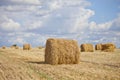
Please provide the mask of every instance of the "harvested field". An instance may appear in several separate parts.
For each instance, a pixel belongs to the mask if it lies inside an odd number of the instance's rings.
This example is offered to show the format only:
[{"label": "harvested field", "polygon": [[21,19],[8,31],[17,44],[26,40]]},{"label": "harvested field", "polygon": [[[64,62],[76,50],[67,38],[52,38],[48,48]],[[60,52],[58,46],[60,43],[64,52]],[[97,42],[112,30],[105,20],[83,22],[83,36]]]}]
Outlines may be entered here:
[{"label": "harvested field", "polygon": [[5,49],[0,49],[0,80],[120,80],[120,49],[116,49],[115,52],[103,52],[99,51],[91,52],[81,52],[80,61],[80,63],[78,64],[69,64],[55,65],[45,64],[44,59],[44,54],[45,56],[44,49],[33,48],[30,50],[23,50],[22,48],[16,49],[7,48]]}]

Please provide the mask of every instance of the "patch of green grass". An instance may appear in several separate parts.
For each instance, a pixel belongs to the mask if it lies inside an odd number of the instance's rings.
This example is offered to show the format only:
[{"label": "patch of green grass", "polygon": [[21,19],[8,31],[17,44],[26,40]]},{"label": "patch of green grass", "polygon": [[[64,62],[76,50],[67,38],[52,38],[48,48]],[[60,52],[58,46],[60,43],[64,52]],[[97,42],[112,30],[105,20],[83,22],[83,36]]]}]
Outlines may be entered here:
[{"label": "patch of green grass", "polygon": [[48,80],[52,80],[53,79],[46,74],[42,72],[37,72],[40,76]]},{"label": "patch of green grass", "polygon": [[0,51],[0,55],[3,55],[3,51]]},{"label": "patch of green grass", "polygon": [[52,78],[45,73],[41,71],[37,70],[35,70],[31,65],[29,68],[40,76],[40,78],[42,78],[48,80],[54,80]]}]

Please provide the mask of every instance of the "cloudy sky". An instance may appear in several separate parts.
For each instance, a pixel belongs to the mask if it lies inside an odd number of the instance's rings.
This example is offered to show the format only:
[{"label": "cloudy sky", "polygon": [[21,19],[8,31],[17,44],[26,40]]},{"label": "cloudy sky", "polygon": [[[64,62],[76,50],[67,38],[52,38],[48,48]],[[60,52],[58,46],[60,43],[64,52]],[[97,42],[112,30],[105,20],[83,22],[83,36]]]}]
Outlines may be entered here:
[{"label": "cloudy sky", "polygon": [[111,42],[115,43],[119,48],[120,46],[120,0],[0,0],[0,46],[4,45],[9,46],[13,44],[17,44],[20,46],[25,43],[29,43],[33,46],[45,45],[46,39],[49,38],[53,37],[58,38],[62,38],[73,39],[78,40],[79,44],[84,43],[94,43],[92,44]]}]

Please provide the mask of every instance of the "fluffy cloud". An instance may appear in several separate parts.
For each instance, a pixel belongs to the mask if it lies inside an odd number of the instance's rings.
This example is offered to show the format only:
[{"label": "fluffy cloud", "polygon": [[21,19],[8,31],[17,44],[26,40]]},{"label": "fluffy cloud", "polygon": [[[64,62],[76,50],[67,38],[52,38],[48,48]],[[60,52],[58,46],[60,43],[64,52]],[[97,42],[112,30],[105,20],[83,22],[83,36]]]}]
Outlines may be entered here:
[{"label": "fluffy cloud", "polygon": [[112,21],[104,23],[98,24],[97,24],[93,21],[91,22],[90,23],[90,30],[95,30],[99,31],[104,30],[110,30],[108,29],[112,26],[113,22]]},{"label": "fluffy cloud", "polygon": [[3,16],[0,20],[0,29],[7,31],[11,31],[18,30],[20,28],[20,24],[17,22],[13,21],[13,20],[8,18],[5,16]]},{"label": "fluffy cloud", "polygon": [[27,5],[29,6],[25,5],[27,6],[23,5],[9,5],[5,6],[1,6],[0,9],[5,11],[12,12],[16,12],[27,11],[31,12],[29,11],[33,11],[37,10],[37,7],[32,5],[32,6]]},{"label": "fluffy cloud", "polygon": [[35,4],[39,4],[41,2],[38,0],[11,0],[12,2],[23,3]]},{"label": "fluffy cloud", "polygon": [[25,39],[19,37],[15,38],[13,37],[9,40],[7,41],[10,43],[12,44],[10,45],[15,44],[22,44],[27,43],[25,40]]},{"label": "fluffy cloud", "polygon": [[118,31],[120,30],[120,14],[118,14],[118,16],[114,19],[110,21],[104,23],[98,24],[94,21],[92,21],[89,23],[90,27],[89,25],[90,30],[95,31],[100,31],[107,30],[105,31],[111,30],[115,31],[113,30]]},{"label": "fluffy cloud", "polygon": [[[52,37],[60,38],[77,39],[79,42],[80,43],[90,42],[95,44],[99,42],[114,42],[117,44],[118,44],[119,36],[120,36],[118,32],[109,32],[109,30],[113,31],[114,30],[120,30],[120,14],[116,19],[102,23],[97,23],[94,21],[90,21],[90,18],[95,15],[95,14],[94,10],[89,9],[88,6],[92,5],[87,1],[85,0],[2,0],[0,3],[0,12],[1,17],[0,19],[0,42],[5,44],[11,45],[17,43],[22,46],[22,44],[27,42],[28,43],[32,44],[35,46],[41,45],[45,45],[45,42],[47,38]],[[1,37],[5,37],[3,38],[1,38]],[[94,32],[97,31],[99,32]],[[106,32],[101,32],[104,31]]]},{"label": "fluffy cloud", "polygon": [[120,13],[119,13],[117,18],[113,20],[113,24],[111,28],[109,29],[111,30],[120,31]]},{"label": "fluffy cloud", "polygon": [[37,29],[38,28],[42,27],[42,22],[41,21],[38,21],[34,22],[26,22],[24,25],[24,29],[29,30]]},{"label": "fluffy cloud", "polygon": [[[80,32],[78,31],[83,29],[81,28],[86,28],[86,25],[88,28],[88,20],[93,14],[94,16],[94,11],[93,11],[89,9],[85,9],[85,7],[89,6],[91,4],[85,0],[74,0],[76,1],[70,0],[53,0],[49,1],[35,0],[6,0],[2,2],[6,3],[5,2],[9,3],[9,4],[0,6],[0,11],[1,9],[2,13],[0,13],[0,14],[4,14],[12,19],[15,19],[20,22],[21,23],[19,23],[22,27],[21,27],[23,31],[29,29],[27,30],[37,29],[41,29],[41,30],[47,32],[45,31],[56,32]],[[38,3],[40,5],[23,5],[26,4],[36,4]],[[11,5],[10,3],[14,4],[15,5]],[[22,28],[23,26],[25,28]],[[42,28],[41,27],[42,25]]]},{"label": "fluffy cloud", "polygon": [[7,2],[8,2],[12,4],[17,4],[22,5],[20,4],[24,5],[22,4],[27,5],[25,4],[30,5],[37,5],[41,3],[39,0],[5,0],[0,2],[4,3]]},{"label": "fluffy cloud", "polygon": [[88,22],[89,18],[95,14],[94,11],[93,11],[89,9],[80,8],[80,9],[77,15],[78,15],[74,21],[75,21],[73,27],[71,28],[71,32],[78,32],[84,30],[88,28],[89,24]]}]

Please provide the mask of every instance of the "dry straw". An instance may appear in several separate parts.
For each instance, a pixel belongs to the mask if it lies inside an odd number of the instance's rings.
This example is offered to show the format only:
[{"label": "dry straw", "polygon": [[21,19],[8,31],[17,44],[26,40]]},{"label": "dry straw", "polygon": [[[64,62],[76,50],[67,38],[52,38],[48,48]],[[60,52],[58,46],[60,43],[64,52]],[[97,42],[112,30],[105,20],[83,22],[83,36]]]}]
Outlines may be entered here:
[{"label": "dry straw", "polygon": [[102,51],[109,52],[114,52],[115,48],[116,48],[115,44],[111,43],[105,43],[107,44],[102,44]]},{"label": "dry straw", "polygon": [[17,47],[16,45],[15,49],[19,49],[18,45]]},{"label": "dry straw", "polygon": [[23,50],[30,50],[31,49],[31,45],[29,44],[24,44],[23,46]]},{"label": "dry straw", "polygon": [[2,46],[2,49],[6,49],[6,46]]},{"label": "dry straw", "polygon": [[73,40],[58,39],[55,39],[51,38],[49,39],[48,39],[46,43],[45,54],[45,62],[49,64],[55,65],[56,64],[75,64],[79,63],[80,55],[80,50],[78,46],[77,41]]},{"label": "dry straw", "polygon": [[102,50],[102,44],[96,44],[95,46],[95,50]]},{"label": "dry straw", "polygon": [[93,52],[94,50],[94,48],[92,44],[87,43],[85,44],[81,44],[81,51],[84,52]]}]

